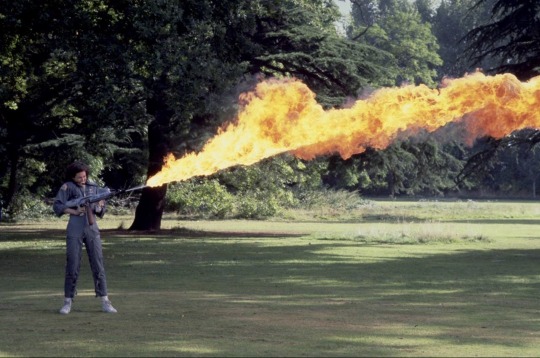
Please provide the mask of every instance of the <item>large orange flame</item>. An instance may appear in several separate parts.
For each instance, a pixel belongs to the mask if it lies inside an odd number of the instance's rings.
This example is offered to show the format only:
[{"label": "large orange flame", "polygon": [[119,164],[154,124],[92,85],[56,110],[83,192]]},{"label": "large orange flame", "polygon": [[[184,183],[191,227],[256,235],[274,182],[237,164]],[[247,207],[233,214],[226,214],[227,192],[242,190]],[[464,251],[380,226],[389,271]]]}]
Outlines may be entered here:
[{"label": "large orange flame", "polygon": [[423,85],[380,89],[364,100],[357,100],[351,108],[325,110],[316,102],[314,93],[305,85],[297,80],[271,80],[259,83],[253,92],[243,94],[240,99],[245,104],[238,115],[237,120],[218,132],[199,153],[191,153],[177,160],[171,154],[167,157],[163,169],[147,181],[147,186],[158,186],[169,182],[186,180],[192,177],[209,175],[226,168],[238,165],[250,165],[266,158],[288,151],[303,159],[310,159],[323,154],[338,153],[344,158],[360,153],[368,147],[382,149],[388,146],[400,133],[422,129],[432,132],[451,122],[458,122],[468,113],[466,127],[471,138],[488,135],[498,139],[522,128],[540,128],[540,76],[523,83],[511,74],[490,76],[478,72],[461,78],[445,81],[441,89],[431,89]]}]

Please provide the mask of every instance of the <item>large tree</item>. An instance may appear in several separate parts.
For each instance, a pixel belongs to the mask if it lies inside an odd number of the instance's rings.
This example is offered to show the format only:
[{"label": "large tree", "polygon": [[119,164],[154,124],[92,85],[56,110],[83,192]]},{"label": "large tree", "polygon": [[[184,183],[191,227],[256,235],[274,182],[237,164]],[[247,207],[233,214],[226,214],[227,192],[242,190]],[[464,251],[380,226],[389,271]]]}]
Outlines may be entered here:
[{"label": "large tree", "polygon": [[465,55],[467,49],[470,45],[469,41],[466,37],[467,33],[480,24],[484,23],[490,19],[490,9],[494,0],[489,0],[482,4],[475,5],[478,0],[442,0],[429,20],[433,28],[433,32],[437,38],[440,48],[438,52],[443,62],[438,68],[438,78],[449,77],[460,77],[468,72],[472,72],[477,68],[493,68],[494,62],[490,55],[478,61],[472,61],[469,57]]},{"label": "large tree", "polygon": [[125,49],[118,37],[122,30],[119,26],[122,15],[103,1],[52,1],[41,2],[29,0],[10,2],[2,0],[0,8],[0,121],[0,134],[2,145],[0,149],[0,186],[5,203],[13,209],[17,195],[29,190],[43,195],[63,178],[63,167],[75,158],[90,162],[98,174],[110,157],[122,146],[128,150],[131,133],[141,126],[137,120],[142,117],[133,115],[137,106],[123,105],[133,87],[125,83],[123,74]]},{"label": "large tree", "polygon": [[[489,60],[493,65],[483,70],[490,73],[512,73],[522,80],[527,80],[540,74],[540,3],[536,0],[478,0],[470,11],[478,11],[479,8],[487,6],[491,9],[489,19],[470,30],[465,38],[468,42],[467,53],[474,63]],[[499,153],[506,150],[513,151],[509,147],[528,143],[530,150],[540,141],[540,131],[534,130],[517,132],[501,140],[494,140],[488,141],[486,146],[472,157],[465,166],[463,176],[469,173],[477,172],[476,168],[485,167],[486,163],[498,165],[490,161],[495,161],[502,157]]]},{"label": "large tree", "polygon": [[353,24],[349,30],[349,36],[356,41],[368,44],[387,52],[391,55],[384,65],[390,70],[392,75],[382,85],[399,85],[405,82],[415,84],[422,83],[433,87],[437,76],[436,69],[442,62],[437,52],[439,48],[438,42],[431,29],[431,24],[423,20],[421,15],[417,8],[405,0],[353,0],[352,5]]},{"label": "large tree", "polygon": [[[470,42],[468,52],[472,60],[479,62],[486,58],[493,58],[499,60],[496,66],[485,70],[494,73],[511,72],[524,81],[540,73],[540,3],[536,0],[497,0],[491,8],[491,17],[488,22],[477,26],[468,33],[467,38]],[[490,4],[491,0],[478,0],[476,6],[478,7],[486,3]]]},{"label": "large tree", "polygon": [[[436,70],[442,63],[437,51],[439,47],[431,28],[431,24],[423,19],[430,16],[425,5],[422,12],[410,2],[403,0],[352,0],[353,25],[349,29],[349,36],[355,41],[365,43],[384,51],[390,55],[384,64],[389,70],[390,76],[377,85],[424,84],[435,87],[437,75]],[[393,196],[401,194],[415,194],[420,192],[439,193],[448,188],[447,178],[454,170],[455,161],[447,155],[434,142],[398,141],[384,150],[368,150],[364,153],[356,155],[344,162],[335,157],[330,163],[328,173],[325,177],[325,182],[331,186],[340,188],[346,183],[345,188],[358,190],[363,193],[382,194]],[[447,176],[440,180],[433,180],[435,172]],[[450,169],[446,171],[441,170],[441,165]]]},{"label": "large tree", "polygon": [[[379,81],[383,72],[381,52],[338,36],[334,26],[339,13],[331,0],[229,1],[200,0],[134,1],[76,0],[38,2],[26,0],[13,3],[2,0],[0,11],[1,66],[0,71],[0,186],[3,198],[9,201],[18,192],[39,182],[41,193],[54,190],[66,164],[75,159],[88,160],[96,172],[123,183],[113,171],[132,167],[130,180],[134,183],[141,177],[137,171],[147,164],[146,177],[160,170],[166,153],[180,155],[188,151],[197,150],[224,120],[232,117],[232,101],[227,101],[225,94],[235,98],[238,83],[255,75],[299,77],[318,93],[321,103],[331,107],[370,82]],[[164,186],[144,189],[132,229],[159,229],[166,190]],[[49,174],[41,180],[36,176],[45,172]],[[148,156],[142,156],[142,150],[147,150]]]},{"label": "large tree", "polygon": [[[338,36],[334,23],[339,16],[333,2],[324,0],[314,1],[289,0],[273,1],[238,1],[184,1],[159,7],[165,12],[157,20],[148,20],[143,10],[137,21],[144,25],[134,32],[142,34],[141,56],[150,54],[143,64],[146,86],[152,94],[147,101],[148,113],[154,116],[149,128],[149,176],[160,170],[163,158],[168,151],[180,155],[186,151],[199,149],[209,130],[221,123],[225,117],[216,108],[215,95],[226,92],[241,75],[294,76],[302,79],[314,90],[318,92],[321,102],[327,105],[339,104],[346,95],[355,95],[358,89],[379,78],[385,70],[375,62],[383,56],[373,48],[353,42]],[[131,229],[140,230],[159,229],[166,191],[166,185],[159,188],[144,189]],[[151,2],[145,2],[146,7],[157,6]],[[150,31],[141,33],[141,28]]]}]

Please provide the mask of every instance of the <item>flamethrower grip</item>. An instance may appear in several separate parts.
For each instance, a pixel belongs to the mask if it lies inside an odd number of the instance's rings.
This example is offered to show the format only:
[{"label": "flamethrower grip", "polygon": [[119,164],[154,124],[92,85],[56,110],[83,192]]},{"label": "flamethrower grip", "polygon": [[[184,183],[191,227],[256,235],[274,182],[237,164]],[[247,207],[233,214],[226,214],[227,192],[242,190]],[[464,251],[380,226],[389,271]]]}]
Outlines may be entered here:
[{"label": "flamethrower grip", "polygon": [[89,196],[85,201],[86,212],[89,225],[93,225],[95,222],[95,214],[93,208],[91,204],[102,201],[102,200],[106,200],[120,193],[119,191],[112,191],[105,187],[102,192],[94,195]]},{"label": "flamethrower grip", "polygon": [[87,201],[84,205],[86,209],[86,213],[88,221],[88,223],[91,227],[95,222],[95,217],[90,201]]}]

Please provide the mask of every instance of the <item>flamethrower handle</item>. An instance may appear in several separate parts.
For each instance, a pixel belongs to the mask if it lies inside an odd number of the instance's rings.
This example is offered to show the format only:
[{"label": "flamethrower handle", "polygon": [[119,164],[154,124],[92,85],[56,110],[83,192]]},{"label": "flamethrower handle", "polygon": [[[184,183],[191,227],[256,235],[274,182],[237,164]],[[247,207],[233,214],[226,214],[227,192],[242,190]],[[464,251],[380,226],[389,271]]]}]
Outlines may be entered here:
[{"label": "flamethrower handle", "polygon": [[88,218],[88,223],[91,227],[95,222],[95,217],[94,213],[92,209],[91,203],[89,201],[84,204],[86,210],[87,220]]}]

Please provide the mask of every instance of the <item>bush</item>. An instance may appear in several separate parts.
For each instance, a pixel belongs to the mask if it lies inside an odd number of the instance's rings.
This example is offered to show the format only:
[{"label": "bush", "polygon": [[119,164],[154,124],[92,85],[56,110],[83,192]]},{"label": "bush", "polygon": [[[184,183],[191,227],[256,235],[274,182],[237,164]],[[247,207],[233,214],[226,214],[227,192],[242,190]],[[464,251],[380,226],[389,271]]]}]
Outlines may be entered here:
[{"label": "bush", "polygon": [[2,221],[13,221],[29,219],[41,219],[49,217],[53,214],[52,207],[40,198],[29,195],[18,195],[12,200],[11,204],[2,214]]},{"label": "bush", "polygon": [[236,218],[253,219],[260,219],[270,217],[276,215],[282,209],[279,198],[275,196],[271,196],[265,193],[255,191],[253,192],[247,192],[237,196],[236,205]]},{"label": "bush", "polygon": [[233,210],[233,205],[234,197],[216,180],[209,180],[197,181],[193,180],[176,184],[170,186],[167,192],[165,210],[177,212],[182,215],[207,217],[224,218]]}]

